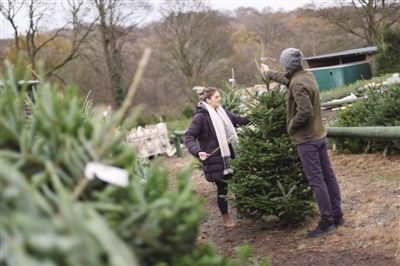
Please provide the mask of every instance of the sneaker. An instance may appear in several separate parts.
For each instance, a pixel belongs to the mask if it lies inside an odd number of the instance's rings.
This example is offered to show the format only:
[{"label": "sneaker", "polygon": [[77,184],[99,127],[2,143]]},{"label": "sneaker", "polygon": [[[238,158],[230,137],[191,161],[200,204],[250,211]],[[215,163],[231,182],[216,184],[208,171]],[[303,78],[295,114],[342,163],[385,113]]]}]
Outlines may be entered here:
[{"label": "sneaker", "polygon": [[334,215],[333,217],[334,223],[336,227],[340,226],[344,226],[346,223],[344,219],[343,218],[343,214],[341,213],[337,215]]},{"label": "sneaker", "polygon": [[316,237],[321,236],[335,232],[337,229],[334,223],[332,222],[321,220],[323,221],[320,221],[316,229],[308,233],[307,236],[308,238],[312,237]]}]

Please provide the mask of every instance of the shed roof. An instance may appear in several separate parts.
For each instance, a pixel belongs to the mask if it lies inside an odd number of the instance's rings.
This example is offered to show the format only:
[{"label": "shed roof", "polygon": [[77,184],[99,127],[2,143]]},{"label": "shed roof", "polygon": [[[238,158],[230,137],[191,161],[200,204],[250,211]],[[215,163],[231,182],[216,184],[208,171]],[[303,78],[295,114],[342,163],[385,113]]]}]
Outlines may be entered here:
[{"label": "shed roof", "polygon": [[372,53],[376,53],[377,51],[377,46],[370,46],[372,47],[367,47],[349,50],[344,51],[340,52],[322,55],[304,58],[302,59],[306,61],[308,61],[309,60],[327,58],[338,57],[348,55],[367,54]]}]

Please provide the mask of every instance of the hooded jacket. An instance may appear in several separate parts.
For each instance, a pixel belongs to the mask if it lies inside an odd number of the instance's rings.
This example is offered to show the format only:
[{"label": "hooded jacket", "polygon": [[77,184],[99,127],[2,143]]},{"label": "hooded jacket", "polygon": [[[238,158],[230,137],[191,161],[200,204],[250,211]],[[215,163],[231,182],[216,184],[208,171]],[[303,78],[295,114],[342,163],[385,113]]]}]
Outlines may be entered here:
[{"label": "hooded jacket", "polygon": [[[194,117],[185,134],[184,142],[189,152],[194,156],[198,158],[198,152],[205,152],[210,155],[214,150],[215,152],[202,163],[202,167],[207,181],[211,182],[222,181],[224,168],[220,149],[216,150],[219,146],[217,136],[209,114],[203,102],[201,101],[194,111]],[[222,106],[234,126],[241,125],[245,125],[249,123],[249,116],[241,116],[231,113]],[[234,158],[234,153],[232,145],[228,144],[231,152],[231,158]],[[197,145],[196,139],[198,143]]]},{"label": "hooded jacket", "polygon": [[310,71],[306,71],[301,65],[297,69],[287,72],[279,72],[270,70],[266,73],[269,78],[288,87],[288,92],[286,118],[287,131],[292,141],[296,145],[320,139],[326,135],[326,130],[323,124],[319,90],[318,85],[314,76]]}]

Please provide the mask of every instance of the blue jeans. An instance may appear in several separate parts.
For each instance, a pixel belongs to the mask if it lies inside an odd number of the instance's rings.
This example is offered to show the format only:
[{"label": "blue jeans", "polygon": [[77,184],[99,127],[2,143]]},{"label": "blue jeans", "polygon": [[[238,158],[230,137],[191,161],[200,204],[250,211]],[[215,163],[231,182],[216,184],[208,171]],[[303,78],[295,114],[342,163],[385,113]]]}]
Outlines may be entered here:
[{"label": "blue jeans", "polygon": [[298,145],[297,148],[308,181],[314,192],[320,212],[321,220],[332,222],[334,215],[342,214],[341,205],[341,200],[340,189],[327,152],[326,143],[327,139],[325,135],[323,138]]}]

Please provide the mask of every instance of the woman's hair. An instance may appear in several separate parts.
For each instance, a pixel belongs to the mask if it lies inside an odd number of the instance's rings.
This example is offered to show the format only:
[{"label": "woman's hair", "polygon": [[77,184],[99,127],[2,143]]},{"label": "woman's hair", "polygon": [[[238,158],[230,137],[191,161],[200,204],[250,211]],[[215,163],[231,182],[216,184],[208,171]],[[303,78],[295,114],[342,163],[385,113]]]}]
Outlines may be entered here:
[{"label": "woman's hair", "polygon": [[210,99],[214,94],[214,93],[218,91],[216,88],[210,87],[204,88],[206,87],[201,87],[203,88],[198,89],[198,93],[200,101],[205,101],[206,99]]}]

